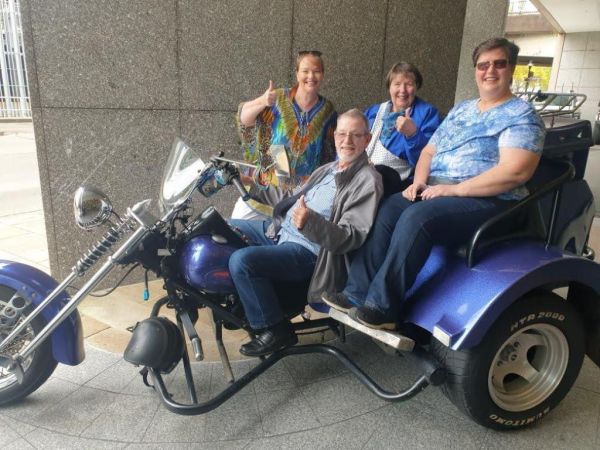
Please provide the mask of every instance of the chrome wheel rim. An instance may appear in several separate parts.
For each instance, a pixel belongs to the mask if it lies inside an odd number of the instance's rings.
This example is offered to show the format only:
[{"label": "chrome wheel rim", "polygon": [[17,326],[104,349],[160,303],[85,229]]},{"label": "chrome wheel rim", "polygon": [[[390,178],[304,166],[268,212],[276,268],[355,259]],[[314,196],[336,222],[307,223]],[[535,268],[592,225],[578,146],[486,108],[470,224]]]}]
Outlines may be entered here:
[{"label": "chrome wheel rim", "polygon": [[[30,323],[12,343],[2,350],[2,354],[12,356],[21,351],[35,337],[35,333]],[[2,367],[0,367],[0,390],[3,390],[17,382],[17,378],[15,374],[8,371]],[[22,367],[24,372],[27,372],[31,365],[36,352],[23,361]],[[4,340],[8,336],[8,332],[0,332],[0,342]],[[7,304],[6,300],[1,299],[0,302],[0,311]],[[24,319],[20,318],[12,329],[13,329]]]},{"label": "chrome wheel rim", "polygon": [[563,332],[555,326],[549,324],[539,323],[525,328],[512,335],[501,345],[492,362],[488,377],[488,387],[490,395],[495,404],[505,410],[515,412],[525,411],[538,405],[548,398],[556,389],[562,380],[567,368],[569,357],[569,345]]}]

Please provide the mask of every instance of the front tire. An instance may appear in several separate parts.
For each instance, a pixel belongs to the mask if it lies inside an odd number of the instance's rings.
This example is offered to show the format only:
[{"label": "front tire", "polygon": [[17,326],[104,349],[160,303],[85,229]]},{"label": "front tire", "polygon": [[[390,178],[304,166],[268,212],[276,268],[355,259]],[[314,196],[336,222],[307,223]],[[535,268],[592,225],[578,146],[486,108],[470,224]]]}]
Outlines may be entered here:
[{"label": "front tire", "polygon": [[[0,368],[0,406],[23,399],[41,386],[52,374],[57,364],[53,357],[50,339],[46,339],[23,363],[24,375],[23,383],[19,384],[14,374]],[[2,350],[2,354],[13,355],[21,351],[42,329],[47,324],[41,313],[26,327],[20,335],[16,337],[12,344]],[[15,290],[0,284],[0,312],[15,294]],[[20,321],[10,328],[0,328],[0,340],[1,342]],[[31,305],[25,309],[25,315],[29,314],[32,310]]]},{"label": "front tire", "polygon": [[442,388],[447,397],[468,416],[480,424],[493,429],[514,429],[527,426],[540,420],[563,399],[576,379],[582,364],[585,351],[585,339],[583,323],[579,314],[567,301],[552,293],[537,293],[521,299],[507,309],[494,323],[479,345],[473,349],[454,351],[444,346],[436,340],[432,339],[432,352],[447,369],[448,377]]}]

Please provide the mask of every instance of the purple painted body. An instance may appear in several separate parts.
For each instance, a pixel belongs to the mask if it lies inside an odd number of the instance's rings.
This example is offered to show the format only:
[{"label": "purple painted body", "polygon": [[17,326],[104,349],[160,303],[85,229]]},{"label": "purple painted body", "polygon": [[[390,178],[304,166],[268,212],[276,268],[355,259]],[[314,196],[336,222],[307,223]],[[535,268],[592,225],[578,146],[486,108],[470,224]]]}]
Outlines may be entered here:
[{"label": "purple painted body", "polygon": [[235,287],[229,273],[228,263],[231,254],[239,248],[229,244],[221,244],[214,242],[210,235],[201,235],[193,238],[184,244],[183,248],[180,254],[180,268],[186,280],[191,286],[208,292],[220,294],[226,294],[235,293]]},{"label": "purple painted body", "polygon": [[[31,301],[34,307],[41,303],[58,285],[56,281],[45,273],[33,267],[23,264],[4,260],[0,260],[0,284],[10,287]],[[54,359],[61,363],[69,365],[76,365],[82,362],[85,357],[83,342],[83,331],[79,314],[76,309],[51,333],[52,350]],[[53,318],[70,298],[64,292],[40,312],[47,322]]]},{"label": "purple painted body", "polygon": [[600,294],[600,265],[581,257],[566,255],[554,248],[546,249],[542,242],[522,240],[505,242],[486,252],[477,265],[472,268],[467,267],[464,258],[438,247],[434,248],[427,262],[409,293],[407,304],[401,314],[405,322],[411,322],[430,332],[437,326],[450,336],[450,345],[454,350],[476,346],[498,316],[512,303],[535,288],[551,283],[566,285],[572,280],[590,286]]}]

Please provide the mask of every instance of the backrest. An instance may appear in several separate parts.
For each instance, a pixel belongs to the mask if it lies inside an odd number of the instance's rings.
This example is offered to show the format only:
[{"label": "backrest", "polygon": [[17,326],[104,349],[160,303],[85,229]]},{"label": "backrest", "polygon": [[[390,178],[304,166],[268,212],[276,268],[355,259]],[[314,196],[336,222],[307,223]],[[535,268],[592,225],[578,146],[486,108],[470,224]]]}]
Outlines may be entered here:
[{"label": "backrest", "polygon": [[[572,221],[584,214],[593,202],[592,193],[583,178],[585,171],[589,150],[592,144],[591,133],[591,125],[589,121],[561,121],[559,126],[547,129],[542,158],[533,178],[526,184],[531,193],[560,175],[561,169],[552,163],[552,161],[561,160],[571,162],[576,170],[574,178],[563,185],[556,222],[555,237],[560,237]],[[548,229],[552,212],[552,205],[553,193],[549,193],[544,196],[529,209],[528,226],[538,236],[545,237]],[[570,249],[574,252],[578,249]]]}]

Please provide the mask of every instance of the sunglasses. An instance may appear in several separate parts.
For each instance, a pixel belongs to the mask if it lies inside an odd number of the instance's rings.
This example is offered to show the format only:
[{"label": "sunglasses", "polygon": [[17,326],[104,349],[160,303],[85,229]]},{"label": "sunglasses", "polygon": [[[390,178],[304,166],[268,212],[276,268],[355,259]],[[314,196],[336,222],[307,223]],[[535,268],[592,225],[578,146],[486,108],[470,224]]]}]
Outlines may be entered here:
[{"label": "sunglasses", "polygon": [[323,56],[322,55],[322,52],[317,50],[305,50],[303,51],[299,51],[298,53],[298,57],[300,57],[308,55],[319,57]]},{"label": "sunglasses", "polygon": [[508,60],[506,59],[497,59],[499,60],[480,62],[475,65],[478,71],[485,71],[489,69],[489,67],[493,65],[494,69],[502,69],[506,68],[508,64]]}]

